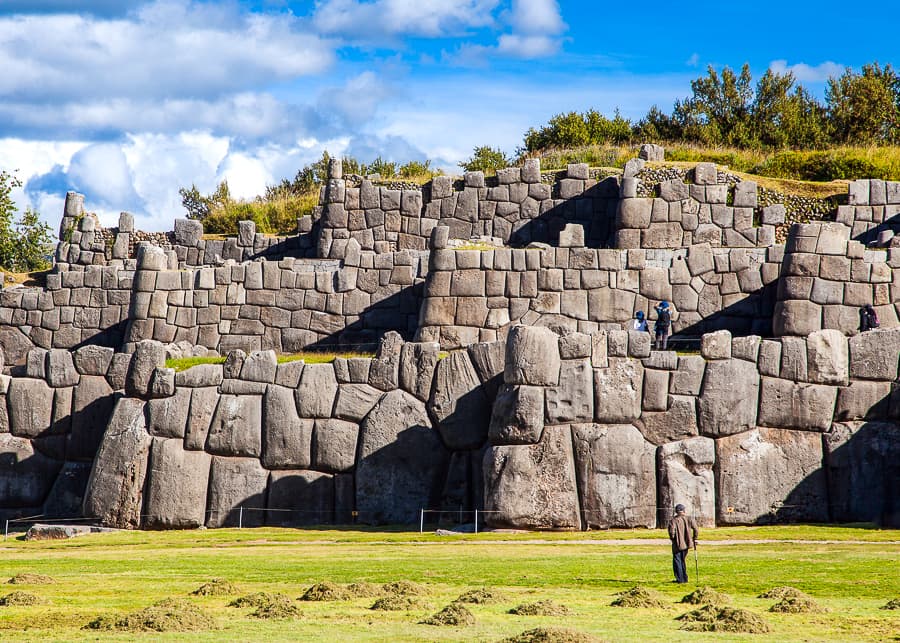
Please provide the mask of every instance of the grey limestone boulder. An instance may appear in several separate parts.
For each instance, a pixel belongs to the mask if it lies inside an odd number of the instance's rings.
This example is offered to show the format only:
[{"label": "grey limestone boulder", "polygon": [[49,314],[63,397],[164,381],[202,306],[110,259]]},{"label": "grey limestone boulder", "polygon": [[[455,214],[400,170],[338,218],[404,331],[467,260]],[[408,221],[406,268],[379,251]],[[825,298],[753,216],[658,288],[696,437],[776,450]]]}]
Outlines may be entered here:
[{"label": "grey limestone boulder", "polygon": [[658,522],[660,526],[666,525],[675,515],[674,506],[683,503],[687,509],[687,514],[695,518],[701,527],[714,527],[716,515],[714,467],[715,463],[715,440],[703,437],[694,437],[688,439],[668,443],[661,446],[656,453],[659,496],[659,515]]},{"label": "grey limestone boulder", "polygon": [[885,527],[897,528],[900,524],[900,498],[897,493],[897,485],[900,478],[900,424],[881,422],[848,422],[834,424],[824,436],[825,461],[828,473],[829,500],[832,506],[831,519],[837,522],[870,522]]},{"label": "grey limestone boulder", "polygon": [[638,429],[631,425],[580,424],[571,426],[578,486],[581,491],[583,518],[587,526],[600,528],[621,527],[640,527],[653,528],[656,524],[656,500],[655,447],[645,440]]},{"label": "grey limestone boulder", "polygon": [[677,368],[672,374],[670,380],[670,392],[674,395],[691,395],[696,396],[700,394],[706,366],[706,362],[701,355],[688,355],[686,356],[679,356]]},{"label": "grey limestone boulder", "polygon": [[582,525],[578,496],[570,426],[558,426],[545,429],[541,442],[533,445],[511,446],[492,446],[485,452],[483,466],[485,493],[485,521],[490,526],[529,529],[580,529]]},{"label": "grey limestone boulder", "polygon": [[203,224],[197,220],[177,218],[174,222],[174,230],[175,242],[180,245],[191,247],[196,247],[201,239],[203,234]]},{"label": "grey limestone boulder", "polygon": [[135,349],[125,379],[125,391],[127,395],[135,397],[147,397],[150,391],[151,379],[158,367],[163,367],[165,363],[165,346],[160,342],[153,340],[142,340],[135,345]]},{"label": "grey limestone boulder", "polygon": [[75,386],[79,379],[79,373],[76,369],[72,359],[72,355],[67,349],[50,349],[46,356],[46,378],[49,385],[55,388]]},{"label": "grey limestone boulder", "polygon": [[701,353],[702,357],[708,360],[713,360],[730,359],[732,356],[732,334],[727,330],[722,330],[711,333],[707,333],[702,336],[701,341]]},{"label": "grey limestone boulder", "polygon": [[819,431],[825,431],[831,426],[837,397],[837,388],[833,386],[799,383],[784,379],[763,377],[760,396],[758,421],[761,426]]},{"label": "grey limestone boulder", "polygon": [[212,528],[246,526],[253,527],[265,524],[266,493],[270,473],[263,468],[257,458],[235,458],[215,456],[211,460],[207,501],[207,511],[206,526]]},{"label": "grey limestone boulder", "polygon": [[92,468],[84,500],[84,516],[97,518],[105,526],[127,529],[140,527],[144,485],[147,472],[148,458],[152,438],[147,434],[144,410],[145,403],[141,400],[132,398],[122,398],[117,401]]},{"label": "grey limestone boulder", "polygon": [[71,432],[68,438],[67,460],[93,460],[103,439],[104,433],[111,417],[117,398],[105,377],[85,375],[74,389],[71,412]]},{"label": "grey limestone boulder", "polygon": [[449,457],[437,433],[431,425],[423,403],[400,389],[385,394],[360,426],[356,479],[357,508],[360,522],[373,524],[398,523],[408,524],[418,520],[420,508],[433,506],[439,497]]},{"label": "grey limestone boulder", "polygon": [[810,382],[821,384],[846,385],[849,377],[849,354],[847,338],[839,331],[831,328],[814,332],[807,337],[807,376]]},{"label": "grey limestone boulder", "polygon": [[403,341],[401,335],[395,331],[389,331],[382,336],[376,358],[371,361],[368,383],[378,389],[388,391],[396,388],[399,384],[399,370]]},{"label": "grey limestone boulder", "polygon": [[108,347],[104,347],[93,345],[86,345],[73,352],[74,365],[78,373],[82,375],[98,375],[105,376],[110,366],[114,353],[114,349]]},{"label": "grey limestone boulder", "polygon": [[179,439],[152,438],[143,524],[146,529],[190,529],[202,526],[206,521],[207,490],[209,485],[210,455],[201,451],[188,451],[183,449],[183,441]]},{"label": "grey limestone boulder", "polygon": [[504,378],[505,383],[545,386],[555,386],[559,384],[560,359],[558,345],[558,335],[548,328],[518,325],[511,328],[507,339]]},{"label": "grey limestone boulder", "polygon": [[198,364],[182,371],[175,372],[175,381],[176,387],[194,388],[205,387],[213,387],[221,385],[223,381],[223,366],[220,364]]},{"label": "grey limestone boulder", "polygon": [[822,464],[822,441],[820,435],[813,432],[754,427],[751,431],[716,439],[716,457],[718,473],[716,480],[717,524],[763,524],[793,522],[826,522],[828,518],[828,501],[825,474]]},{"label": "grey limestone boulder", "polygon": [[668,395],[665,411],[649,412],[645,410],[635,424],[640,430],[645,439],[651,443],[659,446],[669,442],[693,437],[698,435],[698,430],[696,406],[696,397],[689,395]]},{"label": "grey limestone boulder", "polygon": [[503,378],[505,366],[505,355],[506,347],[504,341],[486,342],[472,344],[468,346],[469,357],[484,386],[485,392],[489,400],[494,399],[500,386],[503,382]]},{"label": "grey limestone boulder", "polygon": [[756,425],[759,390],[759,375],[755,364],[744,360],[730,359],[728,360],[715,360],[707,363],[700,396],[698,400],[698,425],[701,435],[713,437],[738,433],[748,430]]},{"label": "grey limestone boulder", "polygon": [[6,397],[9,417],[9,430],[15,437],[35,438],[50,432],[53,407],[54,392],[43,379],[13,377],[10,382]]},{"label": "grey limestone boulder", "polygon": [[83,501],[92,466],[91,462],[66,462],[56,477],[43,505],[43,512],[45,516],[56,516],[62,518],[80,518],[83,514]]},{"label": "grey limestone boulder", "polygon": [[310,419],[301,419],[298,414],[292,390],[276,385],[270,385],[263,399],[262,436],[262,462],[269,469],[305,469],[311,466],[311,444],[314,422]]},{"label": "grey limestone boulder", "polygon": [[544,427],[544,391],[542,387],[519,385],[503,385],[497,395],[492,411],[489,432],[490,444],[497,445],[534,444],[540,442]]},{"label": "grey limestone boulder", "polygon": [[594,379],[590,362],[586,359],[562,361],[560,369],[560,382],[558,386],[547,388],[545,392],[546,408],[546,420],[548,424],[562,424],[576,422],[588,422],[592,420],[594,415],[594,393],[593,389]]},{"label": "grey limestone boulder", "polygon": [[261,456],[262,395],[238,395],[223,394],[219,398],[210,426],[207,438],[206,450],[211,454],[229,456]]},{"label": "grey limestone boulder", "polygon": [[399,386],[422,401],[427,401],[430,395],[435,369],[438,363],[438,358],[441,346],[435,342],[413,343],[404,343],[401,349],[399,372]]},{"label": "grey limestone boulder", "polygon": [[269,383],[274,383],[277,366],[277,357],[275,351],[271,350],[253,351],[247,356],[242,365],[241,369],[240,378],[246,381]]},{"label": "grey limestone boulder", "polygon": [[326,418],[331,417],[338,389],[338,385],[333,366],[329,364],[307,364],[304,368],[301,376],[300,383],[295,392],[297,409],[301,417],[310,418]]},{"label": "grey limestone boulder", "polygon": [[312,458],[312,468],[320,471],[333,472],[342,472],[351,470],[355,464],[356,452],[359,430],[359,425],[355,423],[332,419],[326,420],[316,420],[311,444]]},{"label": "grey limestone boulder", "polygon": [[862,333],[850,338],[849,342],[850,362],[850,377],[861,379],[876,379],[893,381],[897,378],[900,361],[900,327],[890,329],[878,329]]},{"label": "grey limestone boulder", "polygon": [[219,393],[215,387],[198,387],[191,389],[191,394],[185,432],[185,448],[193,450],[204,450],[207,442],[209,429],[219,401]]},{"label": "grey limestone boulder", "polygon": [[643,392],[644,367],[639,360],[624,358],[610,358],[608,368],[594,369],[594,414],[598,422],[608,424],[623,424],[630,423],[640,417]]},{"label": "grey limestone boulder", "polygon": [[806,336],[822,328],[822,306],[807,300],[791,300],[776,302],[773,318],[773,327],[776,335],[783,335]]},{"label": "grey limestone boulder", "polygon": [[39,507],[48,495],[62,465],[62,462],[51,459],[34,449],[33,443],[28,439],[0,433],[0,498],[2,498],[4,508]]},{"label": "grey limestone boulder", "polygon": [[452,351],[447,357],[439,361],[435,370],[433,389],[427,407],[435,421],[444,443],[451,450],[473,450],[483,445],[487,437],[491,408],[476,372],[469,359],[467,351]]},{"label": "grey limestone boulder", "polygon": [[837,403],[834,413],[835,420],[842,422],[858,420],[870,420],[885,419],[890,416],[890,402],[892,390],[891,382],[884,381],[874,381],[854,380],[848,386],[838,389]]},{"label": "grey limestone boulder", "polygon": [[185,434],[192,392],[190,388],[176,389],[174,396],[149,400],[146,407],[148,431],[153,437],[176,438],[183,438]]},{"label": "grey limestone boulder", "polygon": [[366,384],[340,384],[335,404],[334,415],[337,418],[354,422],[361,422],[380,399],[382,392]]},{"label": "grey limestone boulder", "polygon": [[314,471],[272,471],[269,478],[267,524],[275,526],[318,525],[333,523],[335,507],[335,483],[332,475]]}]

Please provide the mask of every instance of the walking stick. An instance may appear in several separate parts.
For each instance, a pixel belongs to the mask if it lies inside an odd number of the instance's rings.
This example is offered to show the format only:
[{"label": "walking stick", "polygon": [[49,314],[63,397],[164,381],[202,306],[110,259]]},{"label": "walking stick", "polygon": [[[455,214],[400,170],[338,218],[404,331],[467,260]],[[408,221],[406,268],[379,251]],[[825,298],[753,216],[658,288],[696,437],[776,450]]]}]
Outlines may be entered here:
[{"label": "walking stick", "polygon": [[699,585],[699,569],[697,551],[696,543],[694,544],[695,564],[695,570],[696,584]]}]

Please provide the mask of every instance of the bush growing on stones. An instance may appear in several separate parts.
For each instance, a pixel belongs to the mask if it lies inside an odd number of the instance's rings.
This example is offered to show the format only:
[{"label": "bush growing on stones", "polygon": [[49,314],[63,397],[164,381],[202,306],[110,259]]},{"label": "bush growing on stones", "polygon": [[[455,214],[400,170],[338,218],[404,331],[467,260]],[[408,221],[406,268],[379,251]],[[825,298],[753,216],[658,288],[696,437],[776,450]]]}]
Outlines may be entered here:
[{"label": "bush growing on stones", "polygon": [[488,175],[495,174],[497,170],[508,167],[512,165],[512,160],[506,156],[504,152],[498,148],[493,148],[489,146],[481,146],[475,148],[471,157],[459,163],[458,166],[467,171],[481,171]]}]

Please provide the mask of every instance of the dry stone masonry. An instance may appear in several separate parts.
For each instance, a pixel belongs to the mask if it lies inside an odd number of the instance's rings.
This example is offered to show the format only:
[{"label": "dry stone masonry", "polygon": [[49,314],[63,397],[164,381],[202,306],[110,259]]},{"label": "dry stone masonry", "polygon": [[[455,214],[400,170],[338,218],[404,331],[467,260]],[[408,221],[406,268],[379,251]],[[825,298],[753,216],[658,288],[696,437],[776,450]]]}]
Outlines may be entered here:
[{"label": "dry stone masonry", "polygon": [[[605,177],[581,163],[547,174],[536,159],[489,177],[474,171],[459,179],[439,177],[422,187],[344,176],[339,162],[332,163],[317,210],[298,222],[297,235],[270,238],[243,221],[235,238],[206,239],[200,222],[179,218],[172,233],[142,233],[124,212],[117,228],[102,229],[79,194],[68,194],[53,268],[42,287],[9,287],[0,292],[0,343],[5,362],[0,381],[0,516],[89,517],[113,527],[164,529],[242,525],[384,524],[417,522],[421,509],[444,510],[443,520],[479,520],[494,526],[542,529],[653,527],[665,523],[679,501],[705,525],[860,521],[900,527],[900,183],[851,181],[848,200],[825,221],[787,226],[784,206],[761,202],[758,186],[705,163],[687,173],[662,166],[662,148],[647,145],[621,176]],[[628,330],[635,311],[649,313],[661,299],[673,306],[675,351],[651,351],[651,334]],[[315,363],[278,356],[321,347],[377,348],[377,354]],[[859,334],[859,308],[873,304],[882,328]],[[165,359],[188,356],[222,357],[176,372]]]}]

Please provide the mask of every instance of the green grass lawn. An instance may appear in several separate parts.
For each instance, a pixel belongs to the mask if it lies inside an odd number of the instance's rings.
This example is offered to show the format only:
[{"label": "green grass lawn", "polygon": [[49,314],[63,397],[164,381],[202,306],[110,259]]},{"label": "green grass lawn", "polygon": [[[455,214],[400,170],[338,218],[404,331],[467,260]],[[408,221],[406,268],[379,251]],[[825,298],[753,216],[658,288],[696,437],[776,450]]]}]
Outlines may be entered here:
[{"label": "green grass lawn", "polygon": [[[495,641],[540,626],[561,626],[592,634],[607,641],[833,641],[900,640],[900,612],[878,609],[890,599],[900,597],[900,532],[862,528],[795,526],[703,530],[699,556],[700,582],[732,596],[732,605],[762,614],[773,630],[763,635],[682,632],[675,617],[689,609],[675,602],[694,588],[692,557],[690,585],[672,585],[669,546],[662,530],[561,533],[500,533],[458,536],[388,530],[310,530],[262,529],[173,532],[124,532],[42,543],[11,538],[1,544],[0,580],[25,572],[50,575],[58,581],[51,585],[2,585],[0,596],[22,588],[52,601],[48,606],[0,607],[0,640],[138,640]],[[291,620],[261,620],[250,617],[250,610],[226,607],[233,597],[193,597],[189,592],[217,576],[236,584],[242,595],[260,591],[281,592],[296,599],[315,581],[382,583],[408,579],[428,586],[422,608],[400,612],[370,611],[373,598],[321,603],[297,602],[301,615]],[[133,634],[80,629],[98,615],[121,615],[171,597],[186,598],[215,616],[221,628],[210,632]],[[418,623],[469,589],[486,586],[501,591],[506,598],[495,605],[469,605],[477,624],[467,627],[436,627]],[[774,614],[767,611],[775,600],[755,598],[759,593],[784,584],[805,591],[830,611],[823,614]],[[662,609],[613,608],[609,605],[615,593],[639,584],[661,592],[668,606]],[[550,598],[573,612],[567,617],[514,616],[506,612],[517,604]]]}]

